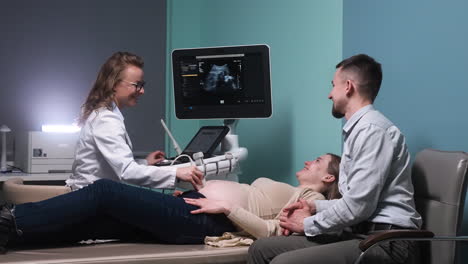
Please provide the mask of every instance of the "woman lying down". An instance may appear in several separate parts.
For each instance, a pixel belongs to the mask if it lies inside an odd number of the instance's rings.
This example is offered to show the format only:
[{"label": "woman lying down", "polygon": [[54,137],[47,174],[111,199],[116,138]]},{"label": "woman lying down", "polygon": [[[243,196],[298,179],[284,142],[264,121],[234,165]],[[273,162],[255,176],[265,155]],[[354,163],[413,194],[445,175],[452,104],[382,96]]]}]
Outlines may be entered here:
[{"label": "woman lying down", "polygon": [[300,199],[310,200],[317,199],[335,199],[340,197],[337,186],[340,157],[333,154],[325,154],[314,160],[305,162],[305,167],[296,173],[300,186],[296,187],[266,178],[259,178],[250,185],[226,181],[208,181],[204,187],[198,191],[189,191],[176,196],[165,194],[104,179],[97,181],[85,188],[36,203],[28,203],[17,205],[13,208],[6,205],[0,208],[0,250],[4,252],[5,248],[26,245],[38,245],[67,243],[90,239],[115,239],[135,241],[151,241],[159,243],[184,244],[194,244],[203,243],[205,236],[221,236],[224,232],[237,231],[244,231],[256,238],[281,235],[278,217],[283,207]]}]

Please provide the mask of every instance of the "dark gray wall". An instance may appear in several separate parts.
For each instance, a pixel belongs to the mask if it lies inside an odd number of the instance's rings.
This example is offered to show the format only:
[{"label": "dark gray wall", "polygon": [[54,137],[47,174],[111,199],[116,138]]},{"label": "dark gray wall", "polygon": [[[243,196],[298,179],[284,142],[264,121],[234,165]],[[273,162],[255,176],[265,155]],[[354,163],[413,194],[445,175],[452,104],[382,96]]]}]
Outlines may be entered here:
[{"label": "dark gray wall", "polygon": [[135,53],[145,58],[145,78],[148,84],[138,106],[124,111],[126,125],[132,139],[135,151],[147,151],[164,148],[164,135],[158,120],[164,116],[165,90],[164,82],[165,74],[166,10],[166,0],[140,0],[136,1],[116,0],[104,0],[96,1],[88,0],[72,1],[50,0],[26,0],[6,1],[2,0],[0,12],[0,124],[7,124],[13,131],[9,136],[8,150],[11,154],[14,133],[18,131],[40,130],[42,124],[49,123],[71,124],[76,118],[100,67],[109,56],[116,51],[123,50]]}]

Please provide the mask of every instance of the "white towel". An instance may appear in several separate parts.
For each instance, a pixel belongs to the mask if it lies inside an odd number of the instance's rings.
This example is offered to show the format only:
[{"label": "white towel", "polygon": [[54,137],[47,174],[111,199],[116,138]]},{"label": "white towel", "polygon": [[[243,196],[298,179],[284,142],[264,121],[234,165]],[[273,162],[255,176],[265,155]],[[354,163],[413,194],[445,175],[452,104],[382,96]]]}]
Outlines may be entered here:
[{"label": "white towel", "polygon": [[238,232],[234,233],[230,232],[226,232],[221,236],[206,236],[204,241],[206,245],[208,245],[216,247],[228,247],[245,246],[249,246],[253,243],[254,239],[254,238],[248,235],[247,233],[243,232]]}]

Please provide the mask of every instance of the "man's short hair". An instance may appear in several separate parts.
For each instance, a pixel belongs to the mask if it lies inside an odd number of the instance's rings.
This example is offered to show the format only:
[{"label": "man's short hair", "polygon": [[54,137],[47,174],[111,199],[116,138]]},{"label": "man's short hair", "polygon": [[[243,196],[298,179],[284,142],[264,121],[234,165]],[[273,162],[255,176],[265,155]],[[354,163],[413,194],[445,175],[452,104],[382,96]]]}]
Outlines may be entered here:
[{"label": "man's short hair", "polygon": [[353,73],[358,76],[359,80],[354,80],[358,82],[358,90],[361,95],[365,96],[373,102],[378,94],[381,85],[382,79],[382,71],[381,64],[371,57],[365,54],[359,54],[348,58],[342,61],[336,65],[337,70],[339,68],[343,71]]}]

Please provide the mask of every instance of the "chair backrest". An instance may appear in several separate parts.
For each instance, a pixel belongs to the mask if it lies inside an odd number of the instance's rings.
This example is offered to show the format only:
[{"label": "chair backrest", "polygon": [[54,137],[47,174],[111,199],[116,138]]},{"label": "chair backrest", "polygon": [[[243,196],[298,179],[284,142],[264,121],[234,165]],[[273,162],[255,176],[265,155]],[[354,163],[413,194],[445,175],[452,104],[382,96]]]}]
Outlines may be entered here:
[{"label": "chair backrest", "polygon": [[15,204],[19,204],[29,202],[36,202],[51,198],[71,191],[70,187],[63,186],[41,185],[24,185],[22,178],[13,178],[4,182],[2,190],[5,201]]},{"label": "chair backrest", "polygon": [[[442,151],[430,149],[425,149],[417,154],[412,170],[412,177],[415,190],[415,201],[418,212],[422,215],[423,221],[423,229],[430,230],[437,236],[452,236],[459,235],[461,229],[467,182],[468,153],[462,152],[458,152]],[[454,263],[457,251],[457,244],[454,242],[433,242],[424,245],[422,257],[427,257],[420,263]]]}]

